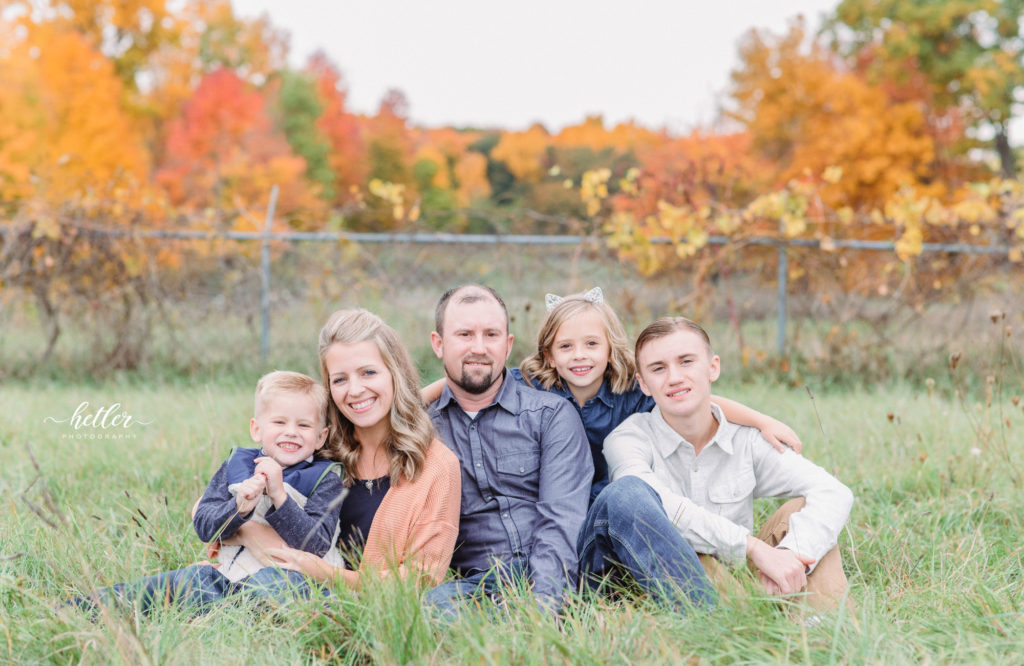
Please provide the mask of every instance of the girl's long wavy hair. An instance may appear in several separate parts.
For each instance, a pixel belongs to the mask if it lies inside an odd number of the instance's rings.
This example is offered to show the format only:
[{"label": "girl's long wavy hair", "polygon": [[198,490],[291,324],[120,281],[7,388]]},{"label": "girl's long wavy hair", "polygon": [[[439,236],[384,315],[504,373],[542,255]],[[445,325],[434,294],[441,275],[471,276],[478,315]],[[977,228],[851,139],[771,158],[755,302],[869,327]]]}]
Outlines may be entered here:
[{"label": "girl's long wavy hair", "polygon": [[[419,391],[420,381],[418,373],[407,350],[394,330],[379,317],[363,309],[348,309],[334,312],[319,333],[319,353],[323,385],[330,391],[330,380],[325,360],[327,352],[333,344],[353,344],[366,341],[374,343],[392,377],[394,388],[394,397],[390,411],[390,424],[383,445],[389,460],[389,472],[392,485],[397,485],[402,477],[413,482],[421,471],[427,450],[435,435],[433,425],[422,404]],[[353,475],[361,450],[353,424],[344,417],[332,399],[327,410],[330,433],[325,448],[328,456],[341,462],[344,467],[343,481],[346,487],[351,486],[354,480]]]},{"label": "girl's long wavy hair", "polygon": [[539,332],[536,352],[522,362],[520,369],[527,382],[537,382],[545,391],[554,386],[567,391],[566,385],[548,359],[558,331],[562,324],[588,310],[595,310],[600,316],[609,345],[609,361],[603,378],[614,393],[622,393],[630,389],[635,383],[636,368],[626,335],[618,318],[606,303],[596,303],[585,299],[582,294],[574,294],[566,297],[548,313]]}]

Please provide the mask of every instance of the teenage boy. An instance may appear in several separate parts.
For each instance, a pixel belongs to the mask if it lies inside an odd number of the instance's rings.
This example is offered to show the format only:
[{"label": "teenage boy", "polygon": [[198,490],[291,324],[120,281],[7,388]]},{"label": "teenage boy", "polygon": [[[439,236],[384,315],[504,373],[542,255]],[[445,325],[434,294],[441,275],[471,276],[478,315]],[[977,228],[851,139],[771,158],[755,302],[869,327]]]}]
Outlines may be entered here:
[{"label": "teenage boy", "polygon": [[[624,566],[638,582],[664,602],[711,605],[715,595],[700,563],[718,576],[715,562],[709,556],[732,566],[748,561],[766,592],[777,596],[806,592],[806,601],[817,608],[833,605],[848,589],[836,540],[847,520],[854,497],[849,489],[823,469],[790,450],[779,455],[756,429],[730,424],[710,398],[710,387],[720,374],[720,358],[713,353],[707,332],[690,320],[678,317],[659,319],[641,332],[634,347],[640,386],[657,404],[652,412],[632,415],[609,435],[603,448],[613,482],[592,506],[579,541],[581,569],[599,575],[611,565]],[[753,499],[760,497],[798,498],[783,505],[753,537]]]}]

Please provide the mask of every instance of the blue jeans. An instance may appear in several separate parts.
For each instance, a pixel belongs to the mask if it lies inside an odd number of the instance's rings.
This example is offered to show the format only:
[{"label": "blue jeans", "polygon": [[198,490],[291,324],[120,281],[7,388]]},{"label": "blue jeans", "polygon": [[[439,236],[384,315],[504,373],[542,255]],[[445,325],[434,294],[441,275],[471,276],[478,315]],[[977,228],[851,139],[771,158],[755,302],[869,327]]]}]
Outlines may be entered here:
[{"label": "blue jeans", "polygon": [[75,598],[69,603],[85,610],[96,611],[98,604],[111,605],[137,603],[141,612],[148,613],[155,607],[163,605],[176,605],[195,609],[199,613],[207,612],[216,604],[232,597],[280,601],[293,597],[309,598],[311,588],[301,573],[272,567],[266,567],[237,582],[232,582],[214,567],[207,565],[193,565],[181,569],[164,572],[126,583],[119,583],[88,596]]},{"label": "blue jeans", "polygon": [[503,593],[528,578],[528,562],[526,557],[517,557],[506,563],[497,563],[491,569],[447,581],[428,591],[425,596],[424,602],[428,609],[440,618],[451,620],[457,616],[461,607],[471,604],[479,605],[480,600],[492,601],[496,606],[501,607]]},{"label": "blue jeans", "polygon": [[658,602],[682,611],[695,607],[711,608],[714,604],[716,595],[693,547],[683,539],[666,514],[659,495],[639,477],[627,476],[614,481],[603,489],[590,508],[579,537],[577,546],[581,578],[595,590],[606,577],[617,578],[623,569]]}]

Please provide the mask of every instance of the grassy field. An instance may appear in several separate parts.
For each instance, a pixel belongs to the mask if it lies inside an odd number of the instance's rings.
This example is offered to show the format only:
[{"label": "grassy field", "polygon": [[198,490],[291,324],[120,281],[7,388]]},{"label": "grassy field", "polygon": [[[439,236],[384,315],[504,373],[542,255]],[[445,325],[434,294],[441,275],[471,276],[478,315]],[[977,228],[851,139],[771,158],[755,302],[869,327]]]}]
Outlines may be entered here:
[{"label": "grassy field", "polygon": [[[116,378],[100,382],[8,381],[0,389],[0,460],[5,501],[0,539],[0,663],[140,663],[616,663],[786,662],[797,663],[1007,663],[1024,661],[1024,515],[1024,460],[1019,443],[1024,414],[1011,398],[1022,391],[1019,372],[1012,367],[969,399],[959,397],[953,380],[941,377],[921,389],[902,383],[816,391],[813,402],[807,390],[727,375],[715,390],[781,417],[802,434],[808,455],[852,487],[858,499],[841,543],[856,605],[811,627],[792,619],[798,614],[753,591],[710,613],[683,617],[654,608],[641,598],[613,601],[578,598],[559,624],[520,601],[501,613],[482,611],[445,627],[424,618],[415,592],[400,585],[372,585],[357,594],[342,591],[330,604],[296,603],[267,611],[240,603],[197,618],[169,609],[149,616],[105,615],[93,622],[80,613],[57,609],[62,600],[102,585],[188,564],[203,557],[188,517],[191,504],[231,445],[246,443],[252,386],[258,373],[226,373],[220,381]],[[68,420],[83,401],[93,410],[117,404],[134,419],[130,428],[73,428]]]}]

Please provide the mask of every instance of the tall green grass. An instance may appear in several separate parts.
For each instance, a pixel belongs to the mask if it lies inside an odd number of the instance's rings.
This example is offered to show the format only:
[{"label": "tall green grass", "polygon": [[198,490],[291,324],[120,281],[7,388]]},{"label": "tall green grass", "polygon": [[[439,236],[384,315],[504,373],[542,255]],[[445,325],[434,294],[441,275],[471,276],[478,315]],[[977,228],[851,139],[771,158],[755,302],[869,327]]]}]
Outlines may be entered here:
[{"label": "tall green grass", "polygon": [[[246,443],[255,373],[247,370],[212,379],[179,377],[167,382],[118,379],[74,383],[6,382],[0,389],[0,486],[5,498],[0,534],[0,663],[486,663],[505,664],[592,663],[1012,663],[1024,657],[1023,490],[1015,478],[1024,464],[1017,433],[1024,429],[1024,413],[1011,402],[1021,379],[1010,367],[1003,375],[1003,390],[989,398],[981,391],[957,394],[960,382],[941,376],[927,389],[896,382],[868,388],[793,388],[771,381],[740,381],[734,373],[715,390],[778,416],[799,430],[810,458],[835,472],[858,497],[841,545],[855,605],[806,627],[800,605],[763,597],[742,572],[738,576],[748,593],[707,614],[680,615],[657,608],[641,595],[627,593],[613,600],[583,596],[572,599],[560,621],[540,614],[528,598],[514,597],[506,609],[483,607],[448,625],[424,614],[415,589],[397,582],[371,584],[359,592],[340,591],[327,603],[306,600],[268,609],[248,603],[231,604],[199,618],[177,609],[161,609],[144,618],[129,611],[90,618],[59,606],[66,599],[107,584],[181,566],[206,557],[190,526],[189,508],[231,445]],[[133,417],[150,423],[130,428],[125,439],[78,439],[67,425],[44,420],[68,417],[83,400],[95,407],[119,402]],[[762,515],[772,505],[758,503]]]}]

